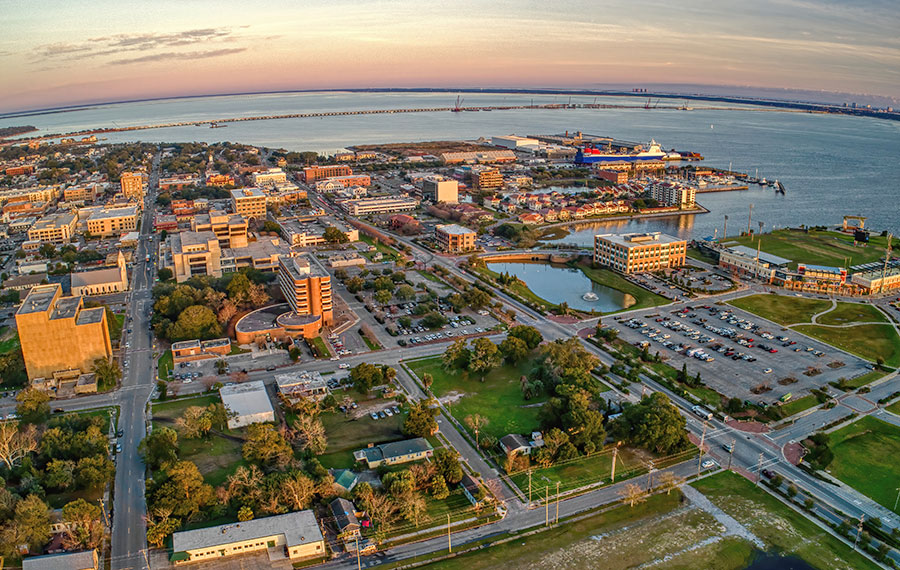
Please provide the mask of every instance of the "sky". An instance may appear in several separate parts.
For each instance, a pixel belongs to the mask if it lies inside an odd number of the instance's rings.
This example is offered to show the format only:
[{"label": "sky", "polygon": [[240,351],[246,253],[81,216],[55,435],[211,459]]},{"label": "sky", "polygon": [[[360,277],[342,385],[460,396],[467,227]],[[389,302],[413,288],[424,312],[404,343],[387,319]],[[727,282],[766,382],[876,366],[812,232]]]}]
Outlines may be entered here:
[{"label": "sky", "polygon": [[147,98],[264,91],[385,87],[494,87],[599,88],[605,85],[686,84],[742,86],[870,94],[900,99],[900,3],[895,0],[709,0],[475,1],[309,0],[255,2],[224,0],[130,1],[0,0],[0,112]]}]

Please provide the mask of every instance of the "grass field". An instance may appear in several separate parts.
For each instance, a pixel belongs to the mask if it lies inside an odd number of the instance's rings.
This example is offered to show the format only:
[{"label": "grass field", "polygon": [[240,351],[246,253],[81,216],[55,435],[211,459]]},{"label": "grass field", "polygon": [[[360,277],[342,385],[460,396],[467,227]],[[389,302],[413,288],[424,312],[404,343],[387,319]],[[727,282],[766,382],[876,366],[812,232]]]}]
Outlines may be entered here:
[{"label": "grass field", "polygon": [[[835,232],[791,230],[784,229],[762,235],[761,251],[793,260],[787,267],[795,270],[798,262],[810,264],[845,267],[848,257],[851,265],[873,262],[883,258],[886,238],[878,236],[871,237],[869,246],[863,247],[854,246],[852,236]],[[755,249],[758,241],[755,236],[744,236],[742,237],[731,237],[723,241],[727,243],[738,243]],[[900,247],[900,240],[894,239],[894,248]]]},{"label": "grass field", "polygon": [[314,348],[317,354],[316,357],[319,358],[328,358],[331,354],[322,338],[318,336],[308,340]]},{"label": "grass field", "polygon": [[[217,394],[176,400],[155,404],[152,409],[155,427],[170,427],[179,433],[179,458],[191,461],[195,463],[207,482],[213,485],[219,485],[241,465],[245,464],[241,452],[242,443],[213,434],[206,438],[187,440],[173,422],[190,406],[206,406],[220,401]],[[241,437],[241,430],[226,430],[227,435]]]},{"label": "grass field", "polygon": [[784,325],[810,322],[812,316],[831,307],[830,301],[803,298],[791,296],[764,294],[758,294],[730,300],[729,304],[777,323]]},{"label": "grass field", "polygon": [[865,416],[852,424],[834,432],[829,435],[829,445],[834,454],[834,459],[828,467],[830,473],[888,509],[893,509],[897,493],[897,482],[900,477],[900,467],[895,460],[900,452],[900,428],[870,416]]},{"label": "grass field", "polygon": [[818,405],[817,399],[812,395],[807,395],[799,398],[793,399],[781,407],[785,417],[788,417],[801,412]]},{"label": "grass field", "polygon": [[445,401],[453,399],[449,406],[450,411],[457,420],[463,422],[465,417],[472,414],[479,414],[488,419],[489,424],[481,431],[499,438],[511,433],[528,433],[538,428],[538,414],[542,400],[525,401],[522,395],[519,381],[521,376],[529,374],[534,362],[528,359],[517,367],[506,364],[491,371],[484,376],[484,382],[478,377],[470,377],[467,371],[446,371],[442,366],[441,356],[408,362],[408,366],[420,377],[426,372],[431,374],[434,379],[431,389],[435,396]]},{"label": "grass field", "polygon": [[722,526],[706,513],[695,509],[679,510],[680,493],[669,495],[655,495],[646,502],[631,508],[622,506],[530,536],[518,539],[426,566],[441,570],[484,570],[498,568],[534,569],[553,568],[600,568],[615,570],[648,566],[664,568],[695,568],[733,570],[744,568],[752,558],[753,548],[747,541],[731,538],[715,541],[722,530]]},{"label": "grass field", "polygon": [[890,412],[895,414],[896,415],[900,415],[900,400],[899,400],[885,408],[885,409]]},{"label": "grass field", "polygon": [[635,304],[629,307],[628,310],[633,310],[658,306],[669,303],[670,301],[626,280],[620,275],[608,269],[595,269],[591,267],[589,262],[583,262],[578,264],[570,264],[575,267],[579,268],[587,277],[598,284],[607,286],[616,289],[632,296],[635,300]]},{"label": "grass field", "polygon": [[851,353],[871,362],[876,362],[878,357],[883,358],[886,365],[893,367],[900,367],[900,338],[892,326],[887,323],[882,325],[860,325],[843,328],[831,328],[812,325],[801,325],[794,328],[796,330]]},{"label": "grass field", "polygon": [[403,414],[375,420],[366,415],[354,420],[347,415],[339,412],[322,414],[321,418],[328,440],[327,452],[318,458],[326,468],[350,468],[354,465],[353,451],[366,447],[370,443],[380,444],[400,440],[405,438],[401,431]]},{"label": "grass field", "polygon": [[0,329],[0,350],[0,355],[4,354],[11,351],[19,346],[19,341],[18,336],[15,332],[11,332],[8,327],[5,326]]},{"label": "grass field", "polygon": [[166,350],[158,359],[157,375],[159,380],[168,380],[167,374],[171,374],[174,366],[172,353],[170,350]]},{"label": "grass field", "polygon": [[820,324],[831,325],[842,325],[855,322],[889,322],[883,313],[876,308],[867,304],[843,302],[839,302],[834,310],[824,314],[818,318],[816,322]]},{"label": "grass field", "polygon": [[705,494],[712,502],[741,523],[773,549],[798,556],[817,568],[877,569],[876,565],[820,528],[801,514],[794,511],[749,481],[732,472],[724,471],[691,484]]},{"label": "grass field", "polygon": [[[677,384],[681,389],[692,394],[714,409],[718,408],[721,405],[723,396],[713,389],[702,386],[694,387],[688,386],[679,382],[680,371],[663,362],[655,362],[646,364],[651,370]],[[631,346],[624,343],[627,346]]]},{"label": "grass field", "polygon": [[854,389],[861,387],[885,376],[888,373],[878,370],[873,370],[849,381],[849,386]]},{"label": "grass field", "polygon": [[108,318],[111,314],[113,318],[108,319],[108,326],[110,339],[114,342],[120,340],[125,319],[125,313],[111,313],[107,308],[107,316]]},{"label": "grass field", "polygon": [[[537,468],[532,472],[531,481],[532,491],[535,500],[545,497],[548,487],[551,499],[555,492],[557,481],[560,485],[560,492],[564,492],[601,481],[609,482],[611,471],[611,462],[612,456],[611,449],[589,457],[585,457],[565,464],[551,466],[547,468]],[[617,457],[617,480],[627,478],[630,472],[637,470],[645,470],[646,464],[633,449],[620,448]],[[527,472],[520,472],[511,477],[519,489],[524,493],[529,493],[529,478]]]},{"label": "grass field", "polygon": [[686,253],[687,257],[713,265],[717,265],[718,264],[717,260],[713,258],[702,253],[699,249],[688,247]]}]

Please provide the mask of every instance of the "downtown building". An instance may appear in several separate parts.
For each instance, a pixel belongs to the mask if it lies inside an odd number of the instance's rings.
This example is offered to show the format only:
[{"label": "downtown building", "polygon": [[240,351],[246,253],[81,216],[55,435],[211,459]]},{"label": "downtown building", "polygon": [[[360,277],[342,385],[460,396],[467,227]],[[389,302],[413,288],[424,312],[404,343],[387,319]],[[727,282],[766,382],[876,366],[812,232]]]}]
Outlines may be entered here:
[{"label": "downtown building", "polygon": [[622,273],[640,273],[680,267],[685,264],[687,241],[657,232],[650,233],[610,234],[594,235],[594,262],[611,268]]}]

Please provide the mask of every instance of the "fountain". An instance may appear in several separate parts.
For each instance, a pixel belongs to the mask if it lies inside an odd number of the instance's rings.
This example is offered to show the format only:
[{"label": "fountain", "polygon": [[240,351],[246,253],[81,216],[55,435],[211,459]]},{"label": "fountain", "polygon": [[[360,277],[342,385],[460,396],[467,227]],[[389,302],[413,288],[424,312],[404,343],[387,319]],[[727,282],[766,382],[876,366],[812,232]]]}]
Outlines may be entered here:
[{"label": "fountain", "polygon": [[589,291],[582,295],[582,299],[589,302],[594,302],[598,300],[599,298],[597,294],[591,291]]}]

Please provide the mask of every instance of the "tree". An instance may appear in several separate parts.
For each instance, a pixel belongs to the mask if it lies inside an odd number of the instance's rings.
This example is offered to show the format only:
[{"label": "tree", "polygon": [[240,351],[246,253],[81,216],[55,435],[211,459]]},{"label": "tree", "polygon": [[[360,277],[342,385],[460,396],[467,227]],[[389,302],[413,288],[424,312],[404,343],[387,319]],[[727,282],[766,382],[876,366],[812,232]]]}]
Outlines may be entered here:
[{"label": "tree", "polygon": [[165,509],[173,515],[180,518],[190,519],[215,500],[215,494],[212,487],[205,482],[202,475],[196,465],[189,461],[178,461],[166,470],[161,481],[154,481],[153,489],[148,492],[149,498],[148,503],[152,509],[160,508]]},{"label": "tree", "polygon": [[45,487],[61,491],[67,489],[74,484],[75,479],[74,474],[75,463],[70,460],[52,459],[45,468],[42,480]]},{"label": "tree", "polygon": [[162,268],[157,271],[157,276],[161,282],[165,282],[170,280],[174,277],[172,269],[167,268]]},{"label": "tree", "polygon": [[101,358],[94,361],[92,367],[92,371],[95,375],[99,387],[104,390],[114,388],[122,376],[121,370],[116,362],[111,358]]},{"label": "tree", "polygon": [[439,448],[434,451],[432,462],[435,467],[435,472],[443,477],[446,483],[451,484],[459,483],[462,479],[463,475],[462,468],[459,462],[459,453],[454,450],[446,448]]},{"label": "tree", "polygon": [[238,511],[237,516],[239,522],[245,522],[254,519],[253,509],[246,505],[241,507]]},{"label": "tree", "polygon": [[464,369],[468,367],[471,356],[471,352],[466,346],[466,339],[460,338],[453,342],[445,351],[442,357],[442,363],[444,368],[448,370],[455,369]]},{"label": "tree", "polygon": [[298,471],[293,471],[286,474],[286,476],[282,479],[280,489],[282,502],[286,504],[293,510],[300,510],[306,508],[312,499],[315,491],[315,485],[311,479],[304,474]]},{"label": "tree", "polygon": [[90,503],[80,498],[66,504],[62,510],[62,519],[67,525],[63,535],[63,545],[68,549],[91,549],[99,547],[103,540],[104,534],[104,529],[101,519],[101,510],[99,506]]},{"label": "tree", "polygon": [[449,490],[443,476],[439,474],[435,474],[431,481],[431,493],[433,498],[437,500],[445,500],[449,495]]},{"label": "tree", "polygon": [[680,487],[684,482],[684,478],[676,476],[672,471],[663,471],[658,479],[660,487],[666,490],[666,494],[669,495],[671,491]]},{"label": "tree", "polygon": [[496,344],[486,338],[477,338],[473,343],[469,365],[469,370],[476,374],[483,374],[500,364],[500,352]]},{"label": "tree", "polygon": [[357,391],[363,394],[368,393],[374,386],[381,385],[384,381],[384,373],[382,368],[370,363],[362,363],[351,369],[350,374],[350,379]]},{"label": "tree", "polygon": [[388,304],[393,296],[391,292],[387,290],[377,290],[374,295],[375,301],[379,303],[380,305],[384,305]]},{"label": "tree", "polygon": [[428,329],[433,330],[440,328],[448,323],[447,319],[437,311],[431,311],[424,315],[422,320],[422,324]]},{"label": "tree", "polygon": [[480,289],[474,287],[465,292],[464,296],[469,306],[474,310],[479,310],[489,305],[491,297],[490,294]]},{"label": "tree", "polygon": [[192,406],[187,408],[181,417],[177,418],[175,423],[182,431],[185,437],[189,439],[197,439],[207,436],[212,427],[212,419],[205,408],[201,406]]},{"label": "tree", "polygon": [[502,354],[505,359],[512,364],[517,364],[528,356],[530,351],[525,341],[519,338],[509,336],[502,341],[499,347]]},{"label": "tree", "polygon": [[276,468],[281,468],[287,465],[293,458],[293,453],[291,447],[280,433],[270,424],[253,424],[248,427],[246,440],[242,448],[242,454],[245,460]]},{"label": "tree", "polygon": [[325,229],[323,236],[325,241],[332,244],[336,244],[345,243],[349,241],[349,239],[346,234],[338,228],[334,226],[330,226]]},{"label": "tree", "polygon": [[190,340],[195,339],[206,340],[221,337],[221,328],[215,314],[208,307],[201,305],[192,305],[181,312],[176,321],[169,329],[168,334],[169,339],[173,341]]},{"label": "tree", "polygon": [[464,419],[465,425],[475,433],[476,441],[476,445],[479,445],[479,434],[482,428],[486,426],[489,422],[488,419],[481,415],[476,413],[476,414],[467,415]]},{"label": "tree", "polygon": [[50,411],[49,402],[50,398],[48,394],[34,388],[27,388],[20,392],[16,397],[17,404],[16,412],[22,423],[37,424],[44,422],[49,415]]},{"label": "tree", "polygon": [[40,551],[49,540],[51,536],[51,511],[47,504],[37,495],[31,494],[24,499],[18,502],[15,508],[12,525],[15,535],[15,540],[12,544],[27,544],[32,551]]},{"label": "tree", "polygon": [[354,276],[346,280],[345,284],[349,293],[356,293],[362,290],[364,286],[365,282],[362,278],[358,276]]},{"label": "tree", "polygon": [[327,444],[327,438],[325,429],[321,421],[318,417],[313,415],[301,414],[294,421],[292,425],[294,430],[297,432],[301,449],[307,450],[316,455],[320,455],[326,452]]},{"label": "tree", "polygon": [[96,455],[83,458],[77,461],[75,469],[76,482],[80,487],[95,490],[102,487],[112,480],[115,472],[115,467],[110,459],[104,455]]},{"label": "tree", "polygon": [[437,409],[430,406],[433,402],[430,400],[422,400],[418,402],[410,404],[408,414],[404,421],[403,428],[403,432],[408,435],[415,437],[426,437],[433,434],[439,429],[435,417],[437,413]]},{"label": "tree", "polygon": [[376,291],[382,291],[380,290],[388,291],[392,293],[395,287],[394,281],[388,276],[382,276],[374,279],[374,287]]},{"label": "tree", "polygon": [[228,298],[238,305],[240,305],[249,299],[252,284],[246,274],[242,273],[235,273],[226,287]]},{"label": "tree", "polygon": [[420,522],[426,522],[430,519],[427,514],[427,504],[421,494],[412,489],[410,489],[400,494],[397,498],[400,505],[401,514],[407,521],[415,524],[417,529],[419,526]]},{"label": "tree", "polygon": [[664,455],[668,455],[688,448],[690,444],[687,435],[685,419],[671,403],[666,395],[659,391],[645,397],[637,404],[626,407],[621,416],[612,423],[612,431],[617,439],[629,441],[633,445]]},{"label": "tree", "polygon": [[426,389],[430,388],[432,386],[433,382],[433,376],[429,373],[423,373],[422,378],[423,385],[424,385]]},{"label": "tree", "polygon": [[621,496],[624,503],[628,503],[631,508],[636,504],[646,501],[647,497],[645,490],[641,486],[631,483],[625,485],[625,487],[619,491],[619,495]]},{"label": "tree", "polygon": [[411,286],[407,284],[403,284],[398,287],[394,293],[395,296],[400,300],[404,301],[408,301],[414,299],[416,295],[415,289]]},{"label": "tree", "polygon": [[167,518],[161,520],[152,520],[148,521],[147,532],[148,543],[157,548],[161,548],[165,542],[166,538],[181,527],[179,519]]},{"label": "tree", "polygon": [[11,469],[19,463],[24,457],[38,449],[37,432],[36,428],[31,424],[21,425],[15,421],[8,421],[4,422],[0,422],[0,460],[6,465],[7,469]]},{"label": "tree", "polygon": [[177,460],[178,444],[178,437],[177,433],[174,429],[166,427],[160,427],[155,429],[142,440],[139,446],[139,451],[143,457],[145,462],[151,469],[155,470],[170,464],[174,464]]}]

